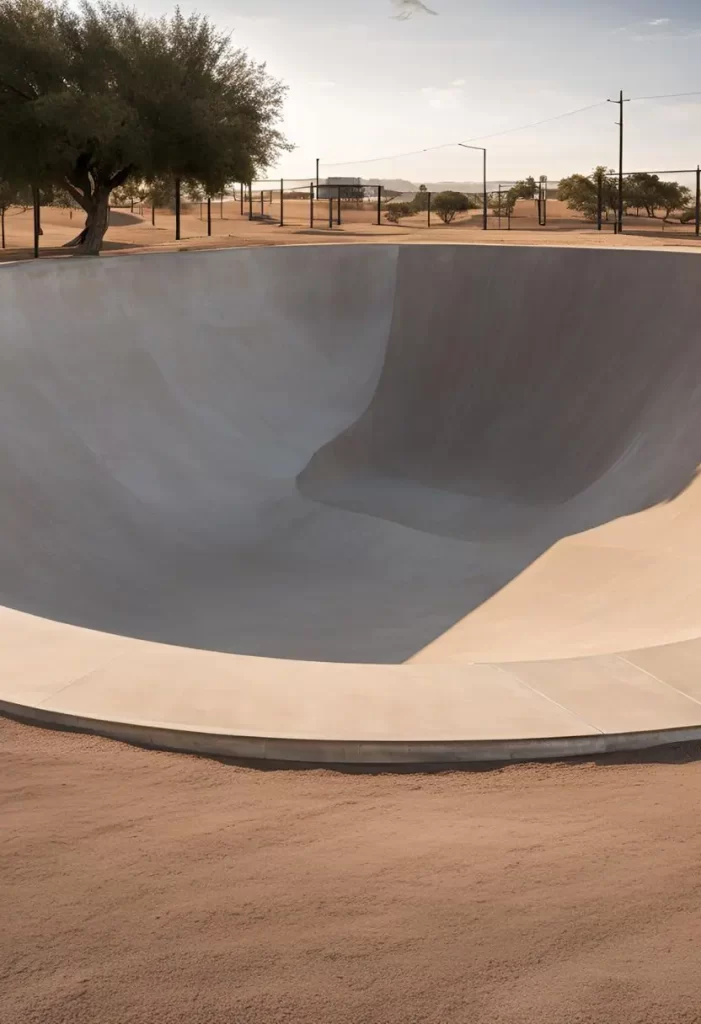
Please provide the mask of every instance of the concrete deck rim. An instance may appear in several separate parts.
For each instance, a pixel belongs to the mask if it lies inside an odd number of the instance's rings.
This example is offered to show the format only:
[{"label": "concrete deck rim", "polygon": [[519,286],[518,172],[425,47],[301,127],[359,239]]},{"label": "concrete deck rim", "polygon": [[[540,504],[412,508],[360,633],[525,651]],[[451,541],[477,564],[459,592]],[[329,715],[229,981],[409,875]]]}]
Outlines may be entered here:
[{"label": "concrete deck rim", "polygon": [[[429,246],[461,248],[465,246],[475,245],[501,250],[533,250],[600,251],[610,253],[629,253],[633,252],[691,254],[701,255],[701,245],[679,245],[671,242],[660,245],[605,245],[583,241],[573,245],[550,242],[509,242],[472,239],[466,241],[420,240],[411,239],[405,242],[398,240],[358,242],[340,241],[334,243],[335,247],[358,249],[363,247],[373,250],[380,248],[391,248],[398,249]],[[315,241],[278,244],[265,243],[224,246],[211,246],[189,249],[184,248],[133,252],[127,251],[122,254],[133,260],[139,260],[155,256],[166,257],[178,257],[263,249],[279,251],[306,249],[323,249],[328,247],[328,242]],[[0,261],[0,271],[6,267],[36,268],[55,264],[79,266],[86,261],[90,262],[101,257],[82,257],[68,254],[64,256],[47,256],[36,259],[24,259]]]},{"label": "concrete deck rim", "polygon": [[231,731],[109,720],[0,699],[0,715],[25,724],[96,736],[158,751],[250,761],[275,762],[315,766],[345,766],[438,765],[545,761],[649,750],[675,744],[701,742],[701,725],[582,736],[448,741],[338,740],[242,735]]}]

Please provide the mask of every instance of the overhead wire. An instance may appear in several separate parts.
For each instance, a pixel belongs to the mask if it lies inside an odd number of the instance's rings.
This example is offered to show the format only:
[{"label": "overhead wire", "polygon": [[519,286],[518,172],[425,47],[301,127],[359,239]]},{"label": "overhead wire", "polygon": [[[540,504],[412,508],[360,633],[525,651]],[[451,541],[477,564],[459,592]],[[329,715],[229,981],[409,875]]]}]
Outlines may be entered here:
[{"label": "overhead wire", "polygon": [[[608,100],[601,100],[583,107],[561,113],[547,118],[495,132],[476,136],[461,140],[465,144],[472,142],[495,138],[537,127],[582,113],[607,104]],[[335,167],[373,163],[413,156],[442,149],[458,147],[461,142],[450,142],[395,154],[356,160],[336,161],[329,163],[323,161],[324,167]],[[636,101],[701,96],[701,91],[680,93],[664,94],[650,96],[632,97],[632,101]]]}]

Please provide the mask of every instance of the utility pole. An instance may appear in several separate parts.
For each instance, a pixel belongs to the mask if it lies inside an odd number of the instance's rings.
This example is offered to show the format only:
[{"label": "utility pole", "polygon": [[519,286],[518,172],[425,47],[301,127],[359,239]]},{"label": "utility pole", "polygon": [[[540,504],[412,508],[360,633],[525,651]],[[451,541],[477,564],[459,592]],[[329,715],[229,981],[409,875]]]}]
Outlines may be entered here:
[{"label": "utility pole", "polygon": [[320,158],[316,158],[316,190],[317,198],[319,197],[318,192],[319,194],[319,178]]},{"label": "utility pole", "polygon": [[618,200],[618,232],[622,234],[623,228],[623,210],[624,206],[623,197],[623,170],[624,148],[624,103],[631,100],[625,99],[622,89],[618,100],[607,100],[610,102],[618,104],[620,109],[620,121],[615,123],[619,125],[619,177]]}]

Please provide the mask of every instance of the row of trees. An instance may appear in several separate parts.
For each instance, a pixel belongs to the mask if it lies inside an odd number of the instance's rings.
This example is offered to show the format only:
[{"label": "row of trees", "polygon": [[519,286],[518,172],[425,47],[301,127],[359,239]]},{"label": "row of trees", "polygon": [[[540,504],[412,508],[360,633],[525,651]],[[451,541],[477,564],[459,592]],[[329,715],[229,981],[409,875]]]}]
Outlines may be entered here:
[{"label": "row of trees", "polygon": [[[637,173],[626,176],[623,181],[623,206],[626,213],[633,211],[639,216],[643,211],[648,217],[655,218],[661,211],[666,218],[675,212],[681,212],[681,220],[690,220],[694,215],[694,211],[688,209],[692,200],[692,190],[673,181],[662,181],[657,174]],[[598,212],[599,192],[602,197],[602,211],[607,220],[618,211],[619,199],[619,184],[616,172],[603,166],[597,166],[589,176],[575,174],[560,181],[556,197],[565,202],[569,208],[583,214],[589,219],[596,219]]]},{"label": "row of trees", "polygon": [[286,88],[244,52],[232,47],[229,37],[200,15],[184,16],[177,8],[171,18],[147,19],[132,9],[107,0],[93,5],[84,0],[77,9],[59,0],[0,0],[0,181],[3,195],[39,188],[43,196],[63,192],[86,213],[85,227],[71,243],[83,254],[98,253],[107,227],[110,196],[143,187],[152,199],[159,185],[178,178],[207,194],[219,194],[230,182],[254,180],[289,145],[278,128]]}]

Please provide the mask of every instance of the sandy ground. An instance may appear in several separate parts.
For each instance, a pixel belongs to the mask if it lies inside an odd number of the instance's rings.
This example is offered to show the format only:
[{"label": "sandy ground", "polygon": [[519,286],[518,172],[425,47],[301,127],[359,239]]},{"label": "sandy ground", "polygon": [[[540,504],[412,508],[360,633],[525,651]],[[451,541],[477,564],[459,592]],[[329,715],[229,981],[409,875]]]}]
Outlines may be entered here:
[{"label": "sandy ground", "polygon": [[[599,234],[594,225],[569,210],[565,204],[551,199],[548,204],[548,226],[539,229],[534,204],[525,201],[518,203],[511,230],[507,230],[505,217],[499,230],[498,219],[490,214],[488,233],[482,231],[481,211],[471,211],[445,226],[435,216],[429,230],[423,215],[405,219],[397,226],[384,221],[378,227],[375,209],[342,209],[342,226],[328,227],[328,202],[316,202],[314,229],[309,228],[309,201],[286,199],[284,228],[279,226],[279,203],[264,204],[265,219],[260,219],[260,206],[256,203],[256,219],[249,222],[247,210],[242,217],[239,202],[214,203],[212,209],[212,236],[207,237],[206,208],[184,207],[181,224],[181,241],[175,242],[175,217],[170,211],[156,210],[156,226],[151,224],[151,210],[112,210],[112,223],[106,237],[103,255],[192,248],[337,242],[352,243],[439,242],[613,246],[701,246],[701,240],[695,238],[693,226],[664,225],[660,219],[627,216],[624,236],[613,235],[613,223],[606,224]],[[44,256],[65,256],[71,254],[61,247],[79,231],[84,218],[81,213],[56,208],[43,208],[41,215],[43,233],[39,246]],[[32,258],[32,210],[11,209],[6,216],[6,249],[0,249],[0,261]]]},{"label": "sandy ground", "polygon": [[324,770],[265,770],[136,749],[97,738],[50,732],[0,719],[0,881],[4,923],[0,933],[0,984],[3,1024],[510,1024],[697,1024],[701,1017],[701,976],[698,971],[701,747],[669,748],[637,763],[611,757],[600,761],[431,774],[357,775]]}]

